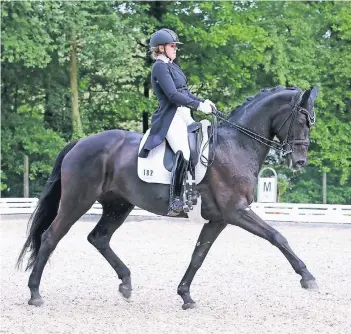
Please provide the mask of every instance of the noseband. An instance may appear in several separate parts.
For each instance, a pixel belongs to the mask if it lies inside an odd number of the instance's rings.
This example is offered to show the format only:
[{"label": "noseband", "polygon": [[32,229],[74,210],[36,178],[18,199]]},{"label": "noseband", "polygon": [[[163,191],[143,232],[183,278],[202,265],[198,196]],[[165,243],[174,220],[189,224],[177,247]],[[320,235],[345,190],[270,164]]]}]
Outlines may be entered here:
[{"label": "noseband", "polygon": [[292,110],[279,128],[277,135],[286,122],[291,118],[288,131],[284,140],[280,142],[273,140],[268,139],[260,135],[237,124],[231,122],[226,119],[225,118],[223,113],[217,110],[212,112],[216,117],[250,137],[255,140],[271,148],[285,156],[292,153],[294,150],[294,145],[302,145],[309,146],[309,140],[301,139],[291,139],[291,135],[294,122],[298,113],[300,112],[306,115],[307,117],[308,126],[310,127],[315,124],[315,117],[308,112],[308,110],[300,106],[304,91],[299,91],[293,98],[292,103],[293,107]]}]

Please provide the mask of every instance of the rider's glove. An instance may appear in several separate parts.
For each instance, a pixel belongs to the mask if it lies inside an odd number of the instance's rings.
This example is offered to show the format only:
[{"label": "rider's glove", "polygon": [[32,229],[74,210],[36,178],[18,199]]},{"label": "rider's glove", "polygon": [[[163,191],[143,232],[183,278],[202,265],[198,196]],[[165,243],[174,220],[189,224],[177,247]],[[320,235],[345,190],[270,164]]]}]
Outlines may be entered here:
[{"label": "rider's glove", "polygon": [[207,101],[201,102],[200,103],[197,109],[197,110],[202,112],[206,114],[211,114],[212,112],[212,106],[210,102],[208,101],[210,100],[205,100]]}]

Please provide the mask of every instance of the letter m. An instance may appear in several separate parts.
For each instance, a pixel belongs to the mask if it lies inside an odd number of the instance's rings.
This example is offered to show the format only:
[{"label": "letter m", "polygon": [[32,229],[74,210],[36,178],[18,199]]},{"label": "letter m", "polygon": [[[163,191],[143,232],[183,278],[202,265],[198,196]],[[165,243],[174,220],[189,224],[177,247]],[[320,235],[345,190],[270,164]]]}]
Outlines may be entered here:
[{"label": "letter m", "polygon": [[268,182],[268,184],[265,182],[264,181],[263,190],[265,192],[271,192],[271,182]]}]

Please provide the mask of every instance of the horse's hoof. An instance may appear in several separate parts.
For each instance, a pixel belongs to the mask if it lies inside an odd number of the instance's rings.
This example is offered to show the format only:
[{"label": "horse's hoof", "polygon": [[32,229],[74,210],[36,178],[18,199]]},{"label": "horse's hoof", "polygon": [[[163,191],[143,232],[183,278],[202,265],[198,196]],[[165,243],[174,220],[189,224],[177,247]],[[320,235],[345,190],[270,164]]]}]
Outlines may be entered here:
[{"label": "horse's hoof", "polygon": [[32,297],[28,302],[29,305],[32,305],[38,307],[42,306],[44,303],[44,301],[40,298],[36,298],[32,299]]},{"label": "horse's hoof", "polygon": [[302,288],[310,290],[317,290],[319,289],[317,284],[316,281],[317,280],[312,279],[314,280],[309,280],[301,279],[300,281]]},{"label": "horse's hoof", "polygon": [[122,283],[122,284],[119,285],[119,291],[124,298],[128,300],[129,299],[130,299],[132,294],[132,290],[131,288],[127,286]]},{"label": "horse's hoof", "polygon": [[197,308],[197,304],[194,302],[192,303],[187,303],[182,305],[182,309],[184,310]]}]

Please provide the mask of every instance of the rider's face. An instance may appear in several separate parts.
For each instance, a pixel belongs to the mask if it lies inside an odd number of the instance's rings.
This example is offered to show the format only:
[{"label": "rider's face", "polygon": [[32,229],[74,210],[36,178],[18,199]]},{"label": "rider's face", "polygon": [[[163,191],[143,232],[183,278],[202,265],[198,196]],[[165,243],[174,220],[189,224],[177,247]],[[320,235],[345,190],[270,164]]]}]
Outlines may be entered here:
[{"label": "rider's face", "polygon": [[176,58],[177,46],[177,44],[175,43],[168,43],[170,44],[166,44],[165,50],[163,46],[160,48],[162,48],[161,51],[165,51],[167,53],[166,54],[171,60],[172,61]]}]

